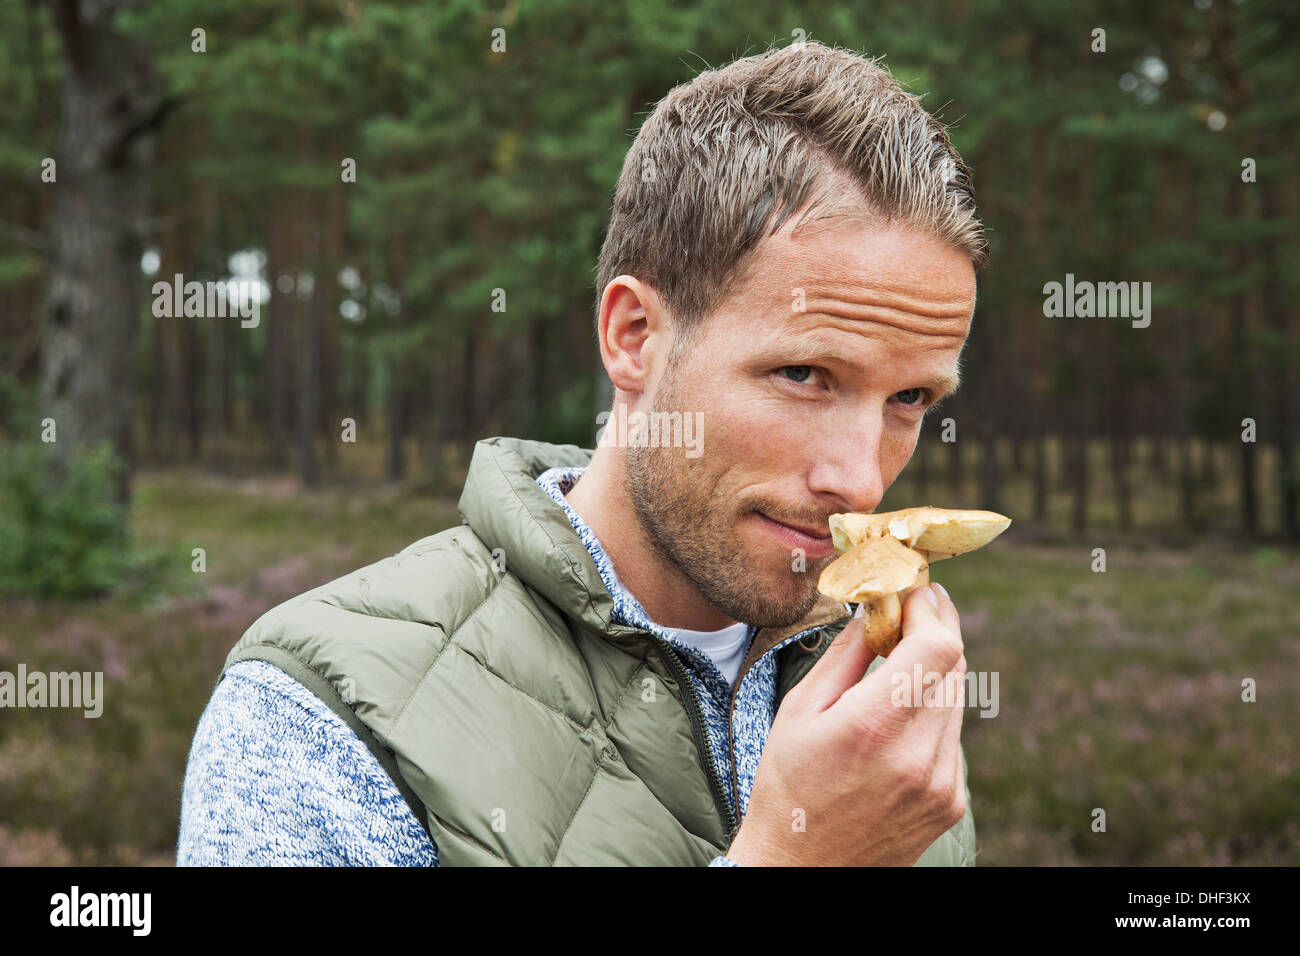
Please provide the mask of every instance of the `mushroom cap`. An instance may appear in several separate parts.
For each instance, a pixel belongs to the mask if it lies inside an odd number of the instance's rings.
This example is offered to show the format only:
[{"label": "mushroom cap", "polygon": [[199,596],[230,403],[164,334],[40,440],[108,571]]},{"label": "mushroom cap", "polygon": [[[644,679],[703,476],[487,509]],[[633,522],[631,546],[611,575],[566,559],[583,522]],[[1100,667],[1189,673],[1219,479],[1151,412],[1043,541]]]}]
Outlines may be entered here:
[{"label": "mushroom cap", "polygon": [[1011,519],[995,512],[980,510],[946,509],[927,506],[877,514],[849,513],[831,515],[829,521],[835,548],[842,553],[873,538],[891,537],[916,550],[924,553],[931,562],[980,548],[1002,533],[1011,524]]},{"label": "mushroom cap", "polygon": [[820,575],[818,586],[820,592],[838,601],[854,603],[870,602],[882,596],[896,593],[911,587],[928,567],[925,557],[892,536],[882,536],[869,539],[845,552],[828,565]]}]

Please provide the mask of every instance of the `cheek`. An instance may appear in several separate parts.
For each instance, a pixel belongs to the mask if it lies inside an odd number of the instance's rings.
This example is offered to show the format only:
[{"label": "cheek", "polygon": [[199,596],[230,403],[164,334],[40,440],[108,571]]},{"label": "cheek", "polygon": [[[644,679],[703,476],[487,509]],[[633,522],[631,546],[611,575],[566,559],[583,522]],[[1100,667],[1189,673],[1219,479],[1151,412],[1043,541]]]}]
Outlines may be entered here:
[{"label": "cheek", "polygon": [[717,408],[720,428],[769,445],[811,440],[835,430],[838,417],[843,414],[843,407],[829,402],[799,399],[770,384],[766,379],[738,378],[735,387],[721,394]]},{"label": "cheek", "polygon": [[900,425],[886,428],[882,435],[880,449],[880,460],[882,479],[886,487],[890,485],[910,459],[915,449],[919,434],[919,424]]},{"label": "cheek", "polygon": [[760,470],[768,463],[782,463],[786,468],[802,454],[801,448],[813,438],[812,430],[821,426],[814,418],[793,413],[789,403],[753,398],[727,401],[706,414],[706,427],[711,429],[706,438],[706,448],[716,450],[721,459],[734,463],[744,463],[746,469]]}]

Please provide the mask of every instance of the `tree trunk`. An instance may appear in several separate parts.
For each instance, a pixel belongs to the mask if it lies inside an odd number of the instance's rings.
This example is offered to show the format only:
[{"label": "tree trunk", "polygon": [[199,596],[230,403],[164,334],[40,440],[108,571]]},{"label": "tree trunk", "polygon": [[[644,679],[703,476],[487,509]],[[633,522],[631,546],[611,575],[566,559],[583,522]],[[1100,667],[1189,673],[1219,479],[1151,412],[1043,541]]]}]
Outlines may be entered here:
[{"label": "tree trunk", "polygon": [[953,436],[955,440],[949,443],[949,474],[950,490],[954,501],[961,501],[964,494],[964,466],[961,440],[964,436],[961,425],[956,416],[952,415],[957,424],[958,433]]},{"label": "tree trunk", "polygon": [[299,472],[301,483],[308,488],[318,484],[319,478],[314,441],[318,399],[318,388],[320,349],[320,317],[322,294],[318,288],[314,288],[303,309],[303,335],[300,371],[298,386],[298,411],[296,425],[298,444]]},{"label": "tree trunk", "polygon": [[[205,403],[205,435],[209,468],[217,474],[226,471],[224,393],[228,374],[228,341],[225,328],[229,320],[212,315],[208,319]],[[197,278],[201,280],[215,280],[221,275],[224,246],[216,190],[209,184],[205,184],[199,190],[200,226],[203,240]],[[199,152],[203,152],[206,142],[206,135],[202,135],[196,145]]]},{"label": "tree trunk", "polygon": [[446,479],[446,448],[449,438],[449,431],[447,427],[449,394],[448,363],[443,355],[440,354],[433,359],[433,380],[431,384],[433,392],[430,445],[428,456],[429,477],[435,488],[441,488]]},{"label": "tree trunk", "polygon": [[[1265,325],[1279,345],[1274,351],[1271,372],[1278,454],[1277,477],[1280,506],[1280,533],[1291,542],[1300,539],[1300,478],[1297,473],[1290,409],[1291,400],[1287,358],[1291,341],[1278,254],[1278,240],[1275,234],[1266,233],[1262,239],[1262,257],[1264,264],[1264,280],[1261,292],[1261,301]],[[1276,221],[1279,213],[1275,181],[1271,177],[1265,176],[1258,181],[1261,203],[1261,217],[1267,222]]]},{"label": "tree trunk", "polygon": [[302,309],[302,338],[297,379],[297,391],[298,403],[295,427],[297,438],[299,474],[302,485],[309,488],[317,485],[319,481],[315,443],[320,361],[320,316],[323,293],[319,271],[319,223],[314,214],[305,210],[310,205],[308,197],[304,196],[300,214],[305,217],[302,227],[304,234],[304,267],[312,274],[314,281]]},{"label": "tree trunk", "polygon": [[55,419],[57,431],[52,450],[60,471],[79,448],[108,441],[124,464],[116,492],[121,502],[129,499],[133,400],[132,361],[139,316],[141,228],[147,208],[147,171],[152,162],[151,134],[167,111],[147,53],[113,29],[117,3],[51,3],[63,48],[65,64],[61,101],[62,114],[56,156],[56,182],[42,187],[55,191],[41,343],[41,416]]},{"label": "tree trunk", "polygon": [[1002,509],[1000,478],[998,458],[995,383],[997,379],[997,350],[985,318],[979,315],[976,320],[980,326],[973,330],[972,336],[975,340],[972,351],[974,364],[981,369],[982,379],[978,384],[977,397],[979,412],[977,420],[980,439],[980,482],[981,508],[999,513]]},{"label": "tree trunk", "polygon": [[[267,437],[271,464],[279,470],[288,465],[290,377],[291,373],[289,336],[294,312],[294,288],[299,266],[291,240],[291,230],[285,228],[286,208],[282,192],[274,191],[270,199],[271,215],[266,226],[269,234],[267,272],[270,295],[265,323],[266,327],[265,388],[267,412]],[[281,277],[287,277],[286,288],[281,288]]]},{"label": "tree trunk", "polygon": [[[1017,476],[1023,476],[1026,468],[1026,460],[1024,452],[1025,439],[1018,421],[1010,435],[1010,454],[1012,471]],[[1019,420],[1024,416],[1017,416]]]},{"label": "tree trunk", "polygon": [[1198,511],[1196,502],[1197,490],[1193,465],[1193,438],[1183,434],[1176,443],[1178,484],[1182,506],[1181,517],[1185,528],[1193,530],[1199,529]]},{"label": "tree trunk", "polygon": [[340,380],[340,314],[338,310],[341,290],[338,278],[346,252],[346,219],[345,186],[336,184],[328,205],[329,210],[325,262],[318,281],[318,291],[322,294],[321,313],[321,364],[318,421],[328,461],[333,471],[340,448],[341,418],[338,388]]},{"label": "tree trunk", "polygon": [[[1074,358],[1079,362],[1078,384],[1075,400],[1074,458],[1071,479],[1071,488],[1073,493],[1071,526],[1075,533],[1082,533],[1087,527],[1089,498],[1089,465],[1088,444],[1091,430],[1088,348],[1088,326],[1076,321],[1071,343]],[[1091,246],[1094,232],[1093,227],[1094,199],[1092,189],[1093,157],[1092,150],[1085,148],[1079,156],[1075,189],[1079,202],[1078,230],[1082,248]]]},{"label": "tree trunk", "polygon": [[[387,438],[386,473],[389,481],[399,481],[404,477],[405,469],[404,441],[407,429],[406,414],[406,399],[403,383],[401,357],[396,355],[389,362],[389,384],[387,404]],[[396,323],[400,319],[400,315],[392,317]]]},{"label": "tree trunk", "polygon": [[[1258,501],[1256,491],[1256,443],[1240,441],[1240,419],[1247,417],[1259,417],[1253,413],[1255,402],[1254,376],[1250,372],[1251,363],[1247,351],[1247,324],[1249,320],[1245,291],[1240,289],[1232,294],[1229,301],[1229,351],[1234,383],[1237,393],[1234,397],[1245,414],[1236,417],[1236,439],[1240,447],[1238,462],[1239,469],[1240,519],[1243,532],[1252,537],[1258,534]],[[1229,184],[1227,191],[1227,216],[1229,223],[1238,223],[1243,217],[1243,183],[1235,182]],[[1247,268],[1244,244],[1237,243],[1232,253],[1233,271],[1238,275],[1244,274]]]},{"label": "tree trunk", "polygon": [[[322,225],[317,197],[305,188],[297,191],[300,241],[297,246],[302,267],[312,276],[311,292],[303,303],[297,384],[297,410],[295,429],[297,437],[299,476],[303,487],[313,487],[319,483],[319,475],[315,445],[319,399],[321,319],[325,277],[322,273]],[[299,129],[299,159],[306,166],[314,157],[314,137],[312,127],[304,123]]]},{"label": "tree trunk", "polygon": [[[1200,333],[1200,310],[1198,306],[1190,306],[1185,309],[1183,321],[1187,324],[1182,336],[1183,351],[1175,372],[1176,467],[1183,526],[1189,530],[1199,530],[1197,483],[1194,469],[1193,440],[1190,412],[1197,383],[1192,380],[1189,357]],[[1198,215],[1199,179],[1194,162],[1188,162],[1183,173],[1184,198],[1180,237],[1191,243],[1198,242],[1199,219]]]},{"label": "tree trunk", "polygon": [[226,471],[224,414],[223,416],[223,386],[228,374],[226,326],[230,323],[230,319],[213,316],[208,319],[209,331],[207,374],[207,409],[206,424],[209,468],[219,474]]},{"label": "tree trunk", "polygon": [[1149,466],[1155,476],[1162,480],[1169,478],[1169,463],[1167,449],[1167,440],[1163,432],[1157,432],[1151,436],[1149,454]]},{"label": "tree trunk", "polygon": [[1130,449],[1126,411],[1121,401],[1120,414],[1117,419],[1111,438],[1110,459],[1117,508],[1118,526],[1121,530],[1128,531],[1133,529],[1132,495],[1128,469],[1130,458]]},{"label": "tree trunk", "polygon": [[1071,487],[1073,493],[1071,527],[1077,533],[1086,530],[1088,515],[1089,483],[1089,467],[1088,452],[1089,426],[1087,410],[1087,391],[1085,382],[1081,386],[1076,417],[1076,432],[1073,444],[1073,461]]},{"label": "tree trunk", "polygon": [[150,455],[155,459],[162,457],[163,411],[166,395],[166,372],[167,368],[163,319],[154,319],[151,331],[151,369],[148,396],[148,430]]},{"label": "tree trunk", "polygon": [[[386,472],[390,481],[400,481],[405,475],[405,463],[404,444],[408,428],[407,361],[404,348],[390,348],[388,361],[387,440]],[[407,261],[405,238],[399,236],[392,242],[391,263],[394,289],[405,289]],[[407,310],[404,296],[395,315],[390,317],[391,328],[399,332],[406,324]]]},{"label": "tree trunk", "polygon": [[1042,524],[1047,521],[1048,505],[1048,478],[1047,445],[1050,437],[1041,429],[1033,438],[1033,514],[1036,522]]}]

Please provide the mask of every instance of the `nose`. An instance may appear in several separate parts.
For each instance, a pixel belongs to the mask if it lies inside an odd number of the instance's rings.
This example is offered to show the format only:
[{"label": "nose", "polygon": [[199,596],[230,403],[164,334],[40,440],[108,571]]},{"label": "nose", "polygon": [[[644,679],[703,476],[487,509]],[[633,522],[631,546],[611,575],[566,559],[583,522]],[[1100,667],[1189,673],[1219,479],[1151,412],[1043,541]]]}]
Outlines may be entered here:
[{"label": "nose", "polygon": [[883,499],[884,489],[880,458],[883,421],[876,417],[874,421],[857,422],[855,427],[837,430],[811,451],[815,456],[808,478],[809,490],[827,507],[838,511],[871,512]]}]

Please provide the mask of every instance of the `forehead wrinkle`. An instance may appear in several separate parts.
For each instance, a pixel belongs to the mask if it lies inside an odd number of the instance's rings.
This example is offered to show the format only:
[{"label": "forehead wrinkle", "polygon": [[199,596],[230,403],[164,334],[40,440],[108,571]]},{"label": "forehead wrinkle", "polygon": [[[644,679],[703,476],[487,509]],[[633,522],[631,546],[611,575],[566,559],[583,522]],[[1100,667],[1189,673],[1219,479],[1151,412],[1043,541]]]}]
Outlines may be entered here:
[{"label": "forehead wrinkle", "polygon": [[[975,285],[973,272],[954,270],[929,257],[907,255],[902,249],[864,256],[855,249],[845,254],[841,245],[806,239],[797,242],[778,236],[761,245],[747,272],[745,284],[733,290],[732,302],[740,313],[776,313],[797,319],[812,314],[839,315],[856,323],[861,334],[861,323],[874,323],[914,334],[965,338],[974,310]],[[794,314],[789,309],[798,289],[802,295],[802,311]]]},{"label": "forehead wrinkle", "polygon": [[[928,274],[919,272],[908,275],[902,283],[892,283],[878,274],[873,275],[870,284],[864,283],[860,275],[825,275],[828,269],[823,268],[820,275],[799,281],[784,280],[777,270],[761,273],[750,288],[751,295],[774,302],[788,303],[792,300],[796,289],[803,289],[804,313],[839,313],[856,318],[869,318],[872,311],[937,319],[955,319],[965,323],[971,318],[974,304],[969,289],[952,289],[951,282],[935,283],[934,295],[924,281]],[[919,285],[924,294],[917,295]]]},{"label": "forehead wrinkle", "polygon": [[804,283],[806,297],[810,300],[819,296],[854,303],[879,303],[888,307],[897,307],[930,314],[969,314],[972,308],[972,286],[966,283],[954,283],[950,272],[914,269],[901,276],[885,270],[873,270],[869,277],[835,269],[821,268],[820,274],[812,276]]},{"label": "forehead wrinkle", "polygon": [[877,337],[874,326],[881,326],[918,336],[965,339],[969,331],[970,310],[933,315],[918,320],[916,312],[899,309],[864,306],[846,308],[838,302],[829,302],[816,307],[810,302],[807,312],[791,315],[791,321],[806,329],[809,317],[821,317],[830,321],[819,323],[818,327]]},{"label": "forehead wrinkle", "polygon": [[805,283],[810,286],[819,285],[832,289],[839,287],[860,287],[870,284],[886,291],[905,290],[920,284],[941,289],[951,297],[960,298],[965,295],[970,284],[965,281],[954,282],[953,272],[939,263],[927,263],[909,259],[905,266],[888,261],[873,260],[866,263],[857,263],[851,260],[812,256],[811,251],[801,251],[796,271],[803,274]]}]

